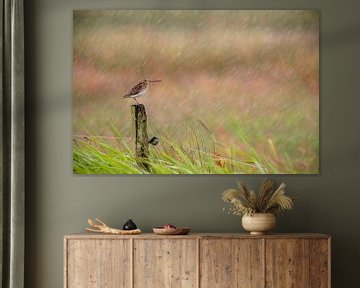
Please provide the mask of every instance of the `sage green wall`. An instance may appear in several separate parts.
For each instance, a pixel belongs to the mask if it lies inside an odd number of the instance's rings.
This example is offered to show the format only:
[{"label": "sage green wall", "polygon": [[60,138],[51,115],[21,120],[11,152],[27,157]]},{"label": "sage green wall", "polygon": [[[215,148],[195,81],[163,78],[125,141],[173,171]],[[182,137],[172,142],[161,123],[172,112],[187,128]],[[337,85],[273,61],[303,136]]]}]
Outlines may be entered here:
[{"label": "sage green wall", "polygon": [[98,217],[115,226],[120,226],[129,216],[146,232],[154,225],[170,222],[180,225],[190,225],[193,231],[230,232],[240,231],[240,219],[222,212],[223,204],[220,199],[220,191],[233,185],[238,177],[252,185],[257,185],[262,176],[76,176],[72,175],[71,138],[72,100],[71,92],[72,54],[72,9],[98,9],[122,9],[138,8],[147,9],[163,8],[174,9],[286,9],[317,8],[321,13],[321,175],[305,176],[276,175],[273,179],[287,183],[289,193],[299,196],[295,210],[279,220],[278,232],[321,232],[333,235],[333,287],[359,287],[360,231],[359,215],[360,191],[360,137],[359,133],[360,113],[359,77],[360,57],[360,18],[356,1],[316,0],[246,0],[199,1],[139,0],[135,1],[113,0],[35,0],[25,1],[26,63],[26,100],[27,104],[26,161],[26,287],[41,288],[63,288],[63,234],[83,231],[88,216]]}]

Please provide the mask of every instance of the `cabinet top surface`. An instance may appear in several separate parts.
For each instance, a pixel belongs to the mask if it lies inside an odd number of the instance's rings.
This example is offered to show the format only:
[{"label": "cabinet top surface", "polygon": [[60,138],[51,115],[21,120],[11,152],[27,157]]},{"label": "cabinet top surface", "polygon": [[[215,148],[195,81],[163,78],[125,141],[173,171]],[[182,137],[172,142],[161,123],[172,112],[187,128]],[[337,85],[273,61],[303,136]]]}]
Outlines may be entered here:
[{"label": "cabinet top surface", "polygon": [[66,239],[165,239],[163,238],[170,239],[172,238],[177,239],[214,239],[212,238],[219,239],[310,239],[328,239],[331,237],[328,235],[316,233],[298,233],[276,234],[257,235],[253,235],[242,233],[190,233],[187,235],[157,235],[153,233],[144,233],[136,235],[113,235],[97,233],[91,233],[85,232],[83,233],[78,233],[66,235],[63,237]]}]

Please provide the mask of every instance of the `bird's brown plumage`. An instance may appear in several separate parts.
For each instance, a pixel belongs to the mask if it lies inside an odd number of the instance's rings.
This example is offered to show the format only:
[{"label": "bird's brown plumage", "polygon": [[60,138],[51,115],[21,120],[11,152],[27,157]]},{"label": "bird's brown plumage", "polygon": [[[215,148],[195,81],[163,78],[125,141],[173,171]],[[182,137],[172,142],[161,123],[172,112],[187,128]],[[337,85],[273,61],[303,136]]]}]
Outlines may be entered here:
[{"label": "bird's brown plumage", "polygon": [[148,84],[147,80],[143,80],[145,81],[140,82],[131,88],[129,92],[125,95],[122,97],[130,97],[134,95],[136,95],[145,89]]}]

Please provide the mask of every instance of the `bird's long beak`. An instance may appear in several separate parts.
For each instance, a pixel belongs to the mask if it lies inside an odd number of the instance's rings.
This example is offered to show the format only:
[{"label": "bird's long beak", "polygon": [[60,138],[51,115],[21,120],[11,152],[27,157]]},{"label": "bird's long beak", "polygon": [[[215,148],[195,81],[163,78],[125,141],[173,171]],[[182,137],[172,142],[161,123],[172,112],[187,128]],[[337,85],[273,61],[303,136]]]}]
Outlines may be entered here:
[{"label": "bird's long beak", "polygon": [[148,80],[146,81],[153,82],[161,82],[163,80]]}]

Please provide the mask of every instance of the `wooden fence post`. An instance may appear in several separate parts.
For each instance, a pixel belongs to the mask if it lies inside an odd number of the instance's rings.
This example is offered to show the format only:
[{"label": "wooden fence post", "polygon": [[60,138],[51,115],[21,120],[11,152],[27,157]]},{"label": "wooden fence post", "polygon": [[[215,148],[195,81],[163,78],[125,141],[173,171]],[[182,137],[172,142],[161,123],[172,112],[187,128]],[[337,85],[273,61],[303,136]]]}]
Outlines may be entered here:
[{"label": "wooden fence post", "polygon": [[133,118],[135,131],[135,154],[139,165],[149,171],[148,155],[149,147],[147,129],[147,116],[144,104],[135,104],[131,106]]}]

